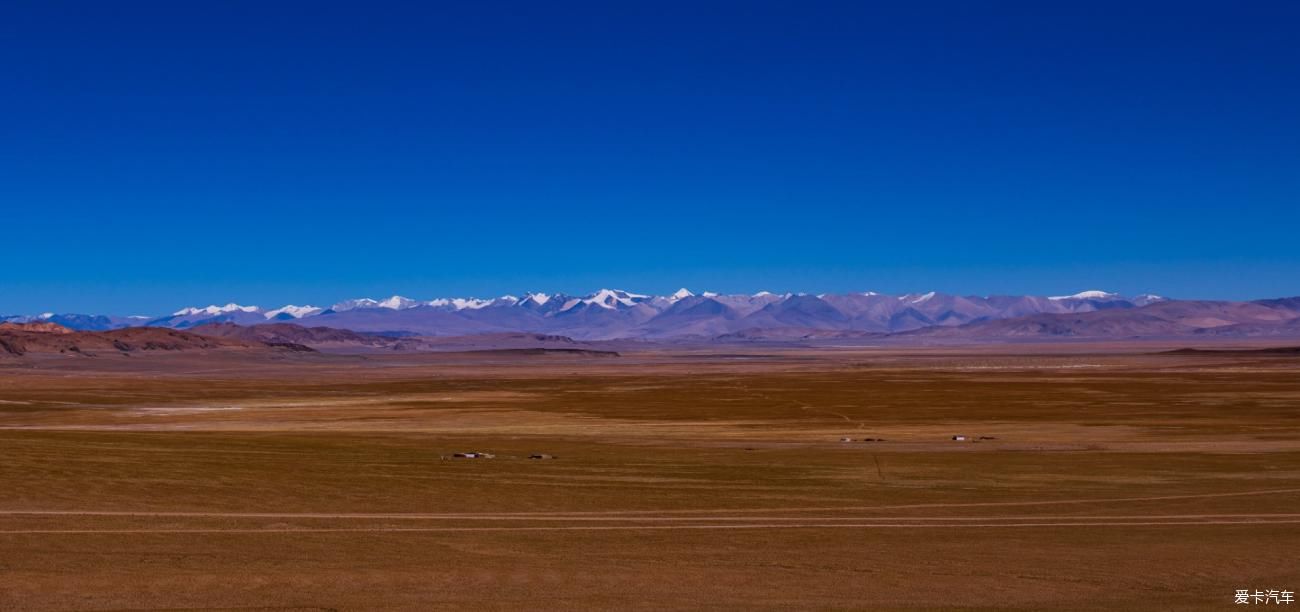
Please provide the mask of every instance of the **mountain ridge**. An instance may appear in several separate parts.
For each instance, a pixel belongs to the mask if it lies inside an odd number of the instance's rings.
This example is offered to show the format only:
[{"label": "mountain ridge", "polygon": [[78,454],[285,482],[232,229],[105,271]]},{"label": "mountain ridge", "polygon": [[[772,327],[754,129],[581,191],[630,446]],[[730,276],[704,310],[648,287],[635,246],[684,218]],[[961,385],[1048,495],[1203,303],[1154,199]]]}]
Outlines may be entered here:
[{"label": "mountain ridge", "polygon": [[358,298],[335,303],[329,308],[290,305],[270,310],[238,303],[182,308],[167,316],[126,318],[98,315],[44,313],[36,316],[0,317],[0,321],[54,323],[78,330],[100,330],[147,326],[186,330],[210,325],[229,324],[246,327],[272,323],[297,323],[308,328],[332,328],[373,335],[442,337],[502,333],[560,334],[579,340],[717,338],[863,337],[870,334],[955,339],[1113,337],[1176,335],[1291,335],[1299,325],[1287,324],[1300,316],[1300,298],[1280,298],[1250,301],[1178,300],[1147,294],[1131,297],[1094,289],[1063,296],[957,295],[932,291],[894,296],[869,291],[843,294],[768,293],[740,294],[694,293],[684,288],[668,296],[654,296],[607,288],[584,296],[527,293],[522,297],[413,299],[396,295],[384,299]]}]

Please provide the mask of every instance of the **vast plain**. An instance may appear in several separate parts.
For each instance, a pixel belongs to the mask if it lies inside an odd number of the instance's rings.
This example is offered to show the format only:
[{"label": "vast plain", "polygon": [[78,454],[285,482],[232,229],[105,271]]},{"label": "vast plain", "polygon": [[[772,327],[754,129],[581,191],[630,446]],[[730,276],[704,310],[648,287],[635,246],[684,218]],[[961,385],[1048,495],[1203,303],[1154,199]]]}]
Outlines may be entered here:
[{"label": "vast plain", "polygon": [[[190,353],[169,355],[35,358],[0,363],[0,610],[797,609],[1228,609],[1237,590],[1300,588],[1300,356],[1265,352],[1165,353],[1178,345],[1112,343],[951,348],[644,348],[613,355],[514,351],[384,355]],[[492,458],[457,458],[484,451]]]}]

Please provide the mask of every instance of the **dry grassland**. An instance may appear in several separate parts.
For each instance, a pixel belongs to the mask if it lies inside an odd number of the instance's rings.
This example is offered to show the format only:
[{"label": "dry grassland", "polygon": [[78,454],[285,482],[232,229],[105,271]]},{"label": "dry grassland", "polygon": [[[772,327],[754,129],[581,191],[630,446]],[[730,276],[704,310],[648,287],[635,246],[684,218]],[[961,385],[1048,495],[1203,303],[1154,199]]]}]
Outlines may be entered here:
[{"label": "dry grassland", "polygon": [[[737,609],[1229,609],[1236,589],[1300,589],[1300,358],[1262,355],[1153,355],[1140,345],[1051,349],[634,351],[617,358],[475,354],[261,359],[214,355],[49,360],[0,364],[0,610]],[[491,451],[493,459],[450,459],[461,451]]]}]

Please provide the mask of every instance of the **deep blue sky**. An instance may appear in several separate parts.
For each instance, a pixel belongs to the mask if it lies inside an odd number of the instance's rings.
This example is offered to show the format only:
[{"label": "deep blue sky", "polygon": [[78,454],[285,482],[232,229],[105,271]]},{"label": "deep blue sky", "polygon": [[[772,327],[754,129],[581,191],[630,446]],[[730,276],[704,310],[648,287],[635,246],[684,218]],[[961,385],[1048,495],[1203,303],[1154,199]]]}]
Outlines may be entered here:
[{"label": "deep blue sky", "polygon": [[283,2],[39,2],[0,4],[0,206],[5,265],[0,270],[0,313],[55,311],[149,313],[230,300],[267,306],[399,293],[419,298],[547,291],[586,292],[604,286],[665,293],[684,285],[698,291],[926,291],[1054,294],[1092,288],[1183,297],[1250,298],[1300,293],[1300,2],[887,2],[625,2],[295,3]]}]

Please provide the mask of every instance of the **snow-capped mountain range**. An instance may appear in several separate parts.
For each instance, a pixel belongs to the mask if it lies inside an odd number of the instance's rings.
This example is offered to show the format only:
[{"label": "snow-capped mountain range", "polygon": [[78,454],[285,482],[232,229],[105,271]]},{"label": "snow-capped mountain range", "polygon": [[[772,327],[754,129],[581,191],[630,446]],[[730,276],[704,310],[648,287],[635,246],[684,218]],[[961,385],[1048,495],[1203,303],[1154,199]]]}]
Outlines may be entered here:
[{"label": "snow-capped mountain range", "polygon": [[35,316],[0,317],[4,320],[46,320],[77,329],[96,330],[148,325],[184,329],[211,323],[227,322],[242,325],[281,322],[401,335],[460,335],[509,331],[557,333],[581,339],[710,337],[767,330],[816,330],[873,333],[894,333],[931,327],[945,327],[1038,314],[1082,313],[1113,309],[1135,309],[1166,300],[1154,295],[1127,297],[1094,289],[1066,296],[962,296],[933,292],[893,296],[872,292],[810,295],[761,291],[751,294],[695,293],[684,288],[664,297],[605,288],[585,296],[537,293],[493,298],[444,298],[418,300],[396,295],[383,299],[361,298],[344,300],[329,306],[287,305],[272,309],[235,303],[186,307],[160,318],[46,313]]}]

